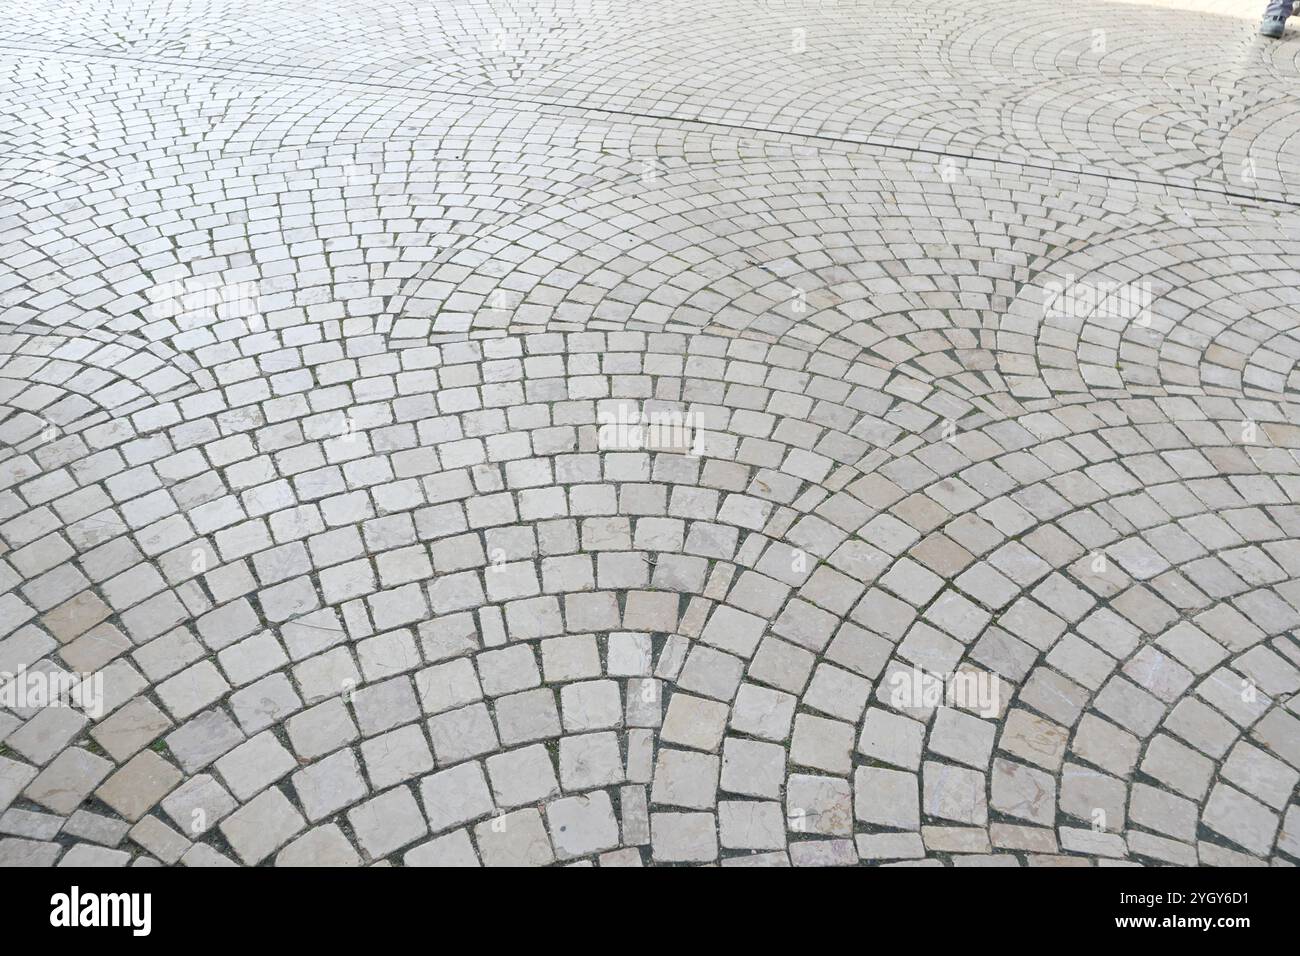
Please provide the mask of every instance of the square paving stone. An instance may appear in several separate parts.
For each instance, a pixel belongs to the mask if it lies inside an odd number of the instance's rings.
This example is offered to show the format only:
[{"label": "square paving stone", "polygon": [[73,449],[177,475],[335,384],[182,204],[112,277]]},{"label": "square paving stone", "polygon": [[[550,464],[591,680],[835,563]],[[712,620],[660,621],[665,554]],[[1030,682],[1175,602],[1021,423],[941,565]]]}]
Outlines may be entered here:
[{"label": "square paving stone", "polygon": [[247,865],[256,865],[276,851],[306,826],[302,817],[279,789],[273,787],[264,791],[221,822],[220,829],[240,859]]},{"label": "square paving stone", "polygon": [[855,818],[862,822],[875,825],[914,831],[920,828],[920,805],[918,779],[916,773],[884,768],[860,767],[855,772],[853,784]]},{"label": "square paving stone", "polygon": [[486,706],[481,703],[433,716],[427,723],[430,738],[440,766],[499,750],[501,745]]},{"label": "square paving stone", "polygon": [[408,867],[416,866],[425,867],[477,867],[481,865],[467,830],[461,829],[429,841],[407,851],[403,858],[404,865]]},{"label": "square paving stone", "polygon": [[422,778],[420,785],[421,798],[431,830],[438,832],[468,822],[492,812],[494,804],[482,766],[476,762],[467,762]]},{"label": "square paving stone", "polygon": [[424,837],[429,829],[410,788],[404,786],[395,788],[358,805],[346,814],[361,849],[372,859],[381,859],[399,849]]},{"label": "square paving stone", "polygon": [[790,753],[790,761],[800,765],[839,774],[847,774],[851,768],[851,753],[854,742],[854,728],[850,724],[800,713],[796,718]]},{"label": "square paving stone", "polygon": [[836,836],[851,835],[853,824],[853,797],[849,781],[834,777],[791,773],[786,783],[786,811],[789,829],[796,833],[822,834]]},{"label": "square paving stone", "polygon": [[557,736],[561,734],[560,718],[553,691],[548,688],[539,688],[497,699],[495,708],[501,743],[507,746]]},{"label": "square paving stone", "polygon": [[982,773],[953,765],[930,761],[925,761],[922,768],[924,798],[923,805],[926,815],[942,820],[981,826],[987,824],[986,782]]},{"label": "square paving stone", "polygon": [[723,746],[721,770],[721,786],[724,791],[750,796],[774,799],[779,797],[784,780],[786,755],[784,748],[777,744],[732,737],[728,737]]},{"label": "square paving stone", "polygon": [[718,820],[721,846],[732,849],[759,850],[771,850],[784,848],[786,844],[785,818],[780,803],[763,801],[721,801],[718,807]]},{"label": "square paving stone", "polygon": [[275,865],[279,867],[345,867],[356,866],[361,863],[360,857],[339,828],[332,823],[309,831],[284,847],[275,857]]},{"label": "square paving stone", "polygon": [[307,819],[315,823],[358,801],[369,793],[358,763],[351,749],[342,749],[294,773],[291,781]]},{"label": "square paving stone", "polygon": [[37,803],[57,813],[68,815],[79,806],[113,770],[112,763],[81,748],[73,747],[62,752],[26,786],[23,795]]},{"label": "square paving stone", "polygon": [[718,858],[717,825],[713,813],[692,813],[658,812],[651,814],[652,850],[655,861],[668,863],[679,862],[709,863]]},{"label": "square paving stone", "polygon": [[291,771],[297,766],[297,762],[271,731],[265,731],[235,748],[215,762],[214,767],[236,798],[245,800]]},{"label": "square paving stone", "polygon": [[586,795],[577,795],[553,801],[546,806],[546,816],[557,858],[561,860],[573,859],[616,847],[619,843],[619,828],[609,796],[605,791],[595,791]]},{"label": "square paving stone", "polygon": [[556,859],[550,840],[538,809],[525,808],[479,823],[472,829],[484,866],[501,867],[540,866],[549,864]]},{"label": "square paving stone", "polygon": [[550,756],[545,747],[538,743],[487,758],[486,765],[498,806],[507,808],[529,803],[537,803],[559,793],[559,785]]},{"label": "square paving stone", "polygon": [[239,804],[219,782],[209,774],[200,774],[186,780],[161,801],[162,808],[181,831],[191,839],[196,839],[232,812]]},{"label": "square paving stone", "polygon": [[179,784],[183,777],[181,771],[153,751],[147,750],[141,752],[101,785],[96,791],[96,796],[131,822],[137,820]]},{"label": "square paving stone", "polygon": [[559,745],[560,755],[559,759],[561,783],[565,791],[583,791],[623,782],[626,776],[617,735],[611,732],[562,737]]},{"label": "square paving stone", "polygon": [[729,708],[723,703],[680,693],[672,696],[660,733],[661,738],[666,742],[706,751],[716,750],[724,734]]},{"label": "square paving stone", "polygon": [[431,771],[435,765],[426,738],[418,725],[412,724],[364,741],[360,745],[361,754],[371,786],[378,791]]}]

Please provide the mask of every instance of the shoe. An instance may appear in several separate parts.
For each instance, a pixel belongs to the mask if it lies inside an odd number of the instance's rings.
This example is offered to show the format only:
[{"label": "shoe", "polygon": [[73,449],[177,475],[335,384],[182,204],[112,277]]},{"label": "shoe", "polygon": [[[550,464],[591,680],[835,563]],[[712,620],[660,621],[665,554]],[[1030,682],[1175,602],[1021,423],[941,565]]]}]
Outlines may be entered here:
[{"label": "shoe", "polygon": [[1279,16],[1270,16],[1264,18],[1260,26],[1259,32],[1262,36],[1270,38],[1279,38],[1283,36],[1286,22],[1286,18]]}]

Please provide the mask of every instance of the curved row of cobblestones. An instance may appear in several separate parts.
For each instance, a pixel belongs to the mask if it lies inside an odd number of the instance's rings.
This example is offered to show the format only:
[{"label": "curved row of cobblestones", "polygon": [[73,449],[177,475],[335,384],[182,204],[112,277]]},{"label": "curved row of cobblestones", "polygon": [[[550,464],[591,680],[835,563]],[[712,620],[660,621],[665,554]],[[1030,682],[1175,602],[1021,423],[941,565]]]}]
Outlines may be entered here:
[{"label": "curved row of cobblestones", "polygon": [[[1257,45],[1244,21],[1125,5],[965,2],[927,31],[902,4],[491,2],[285,5],[217,0],[24,3],[0,39],[0,502],[0,864],[678,864],[1274,864],[1300,863],[1300,361],[1292,144],[1300,121],[1273,88],[1296,73],[1295,43]],[[54,685],[60,706],[22,694]]]}]

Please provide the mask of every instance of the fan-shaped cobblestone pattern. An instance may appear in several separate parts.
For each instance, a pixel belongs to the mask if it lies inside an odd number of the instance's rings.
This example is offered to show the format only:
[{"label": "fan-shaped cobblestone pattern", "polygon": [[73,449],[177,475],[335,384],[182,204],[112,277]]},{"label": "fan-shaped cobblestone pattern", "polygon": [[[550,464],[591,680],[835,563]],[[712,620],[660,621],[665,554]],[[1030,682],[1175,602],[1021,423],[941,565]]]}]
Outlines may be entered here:
[{"label": "fan-shaped cobblestone pattern", "polygon": [[100,2],[21,2],[0,40],[0,671],[55,686],[61,707],[0,690],[0,865],[682,864],[1295,865],[1300,853],[1300,426],[1292,143],[1300,126],[1278,89],[1296,78],[1295,43],[1256,41],[1249,20],[1125,4],[961,2],[933,25],[897,3],[329,3]]},{"label": "fan-shaped cobblestone pattern", "polygon": [[128,7],[106,0],[73,8],[46,0],[21,4],[10,46],[48,52],[52,61],[94,55],[98,62],[200,67],[470,96],[525,105],[553,104],[619,115],[649,115],[1036,163],[1043,160],[1116,174],[1155,175],[1254,195],[1287,196],[1286,151],[1252,147],[1284,100],[1276,92],[1297,70],[1290,44],[1262,44],[1248,18],[1182,10],[1179,44],[1164,42],[1171,12],[1137,5],[1097,3],[1085,16],[1062,18],[1056,3],[961,0],[939,22],[917,26],[915,11],[901,3],[863,5],[852,0],[781,3],[741,0],[706,7],[673,0],[648,5],[617,0],[475,0],[443,4],[288,3],[134,2]]}]

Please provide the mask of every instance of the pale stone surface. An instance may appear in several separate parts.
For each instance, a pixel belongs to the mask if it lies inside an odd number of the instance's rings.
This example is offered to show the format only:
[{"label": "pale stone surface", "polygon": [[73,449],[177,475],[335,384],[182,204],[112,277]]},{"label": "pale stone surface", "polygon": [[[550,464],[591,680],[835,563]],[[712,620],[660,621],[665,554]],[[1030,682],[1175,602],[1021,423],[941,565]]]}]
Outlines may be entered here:
[{"label": "pale stone surface", "polygon": [[200,774],[188,779],[162,800],[161,807],[181,831],[192,836],[204,833],[239,806],[239,802],[210,774]]},{"label": "pale stone surface", "polygon": [[659,812],[651,814],[652,847],[655,860],[666,862],[708,862],[716,859],[718,852],[716,822],[712,813],[698,813]]},{"label": "pale stone surface", "polygon": [[357,866],[362,861],[339,827],[332,823],[309,831],[296,839],[277,854],[275,860],[276,866],[310,866],[314,867]]},{"label": "pale stone surface", "polygon": [[291,781],[307,819],[316,822],[354,803],[366,795],[367,789],[355,756],[350,750],[344,749],[294,773]]},{"label": "pale stone surface", "polygon": [[540,866],[553,862],[556,858],[540,813],[534,808],[525,808],[481,823],[474,827],[474,838],[485,866]]},{"label": "pale stone surface", "polygon": [[481,866],[467,831],[462,829],[434,839],[420,845],[406,852],[402,860],[406,866],[447,867],[476,867]]},{"label": "pale stone surface", "polygon": [[249,865],[257,865],[305,827],[305,821],[280,790],[273,787],[262,792],[221,822],[220,829],[242,861]]},{"label": "pale stone surface", "polygon": [[485,762],[498,805],[504,807],[513,807],[528,803],[539,803],[559,792],[559,785],[551,758],[544,746],[536,744],[489,757]]},{"label": "pale stone surface", "polygon": [[494,805],[482,767],[478,763],[470,762],[422,778],[420,786],[422,800],[431,829],[437,832],[454,825],[471,821],[492,811]]},{"label": "pale stone surface", "polygon": [[546,805],[546,816],[557,858],[561,860],[571,859],[614,848],[619,844],[619,829],[608,794],[603,791],[597,791],[591,794],[563,798]]},{"label": "pale stone surface", "polygon": [[[0,865],[1013,865],[1300,865],[1296,788],[1300,780],[1300,357],[1295,325],[1300,193],[1292,43],[1250,42],[1241,21],[1168,5],[989,0],[935,19],[923,44],[908,38],[919,13],[899,0],[847,3],[593,4],[405,4],[338,0],[308,23],[282,3],[45,4],[0,24],[10,110],[0,176],[0,674],[38,678],[53,694],[18,701],[0,684]],[[1183,56],[1172,110],[1169,50]]]},{"label": "pale stone surface", "polygon": [[920,806],[918,780],[914,773],[882,768],[861,767],[855,773],[854,784],[855,818],[865,823],[908,830],[918,830],[920,825]]},{"label": "pale stone surface", "polygon": [[378,860],[425,836],[428,831],[428,825],[410,789],[404,786],[397,787],[354,807],[347,815],[360,847],[371,859]]},{"label": "pale stone surface", "polygon": [[173,765],[152,751],[143,751],[131,760],[120,770],[104,782],[95,792],[98,797],[129,821],[135,821],[156,804],[182,780],[182,772]]}]

